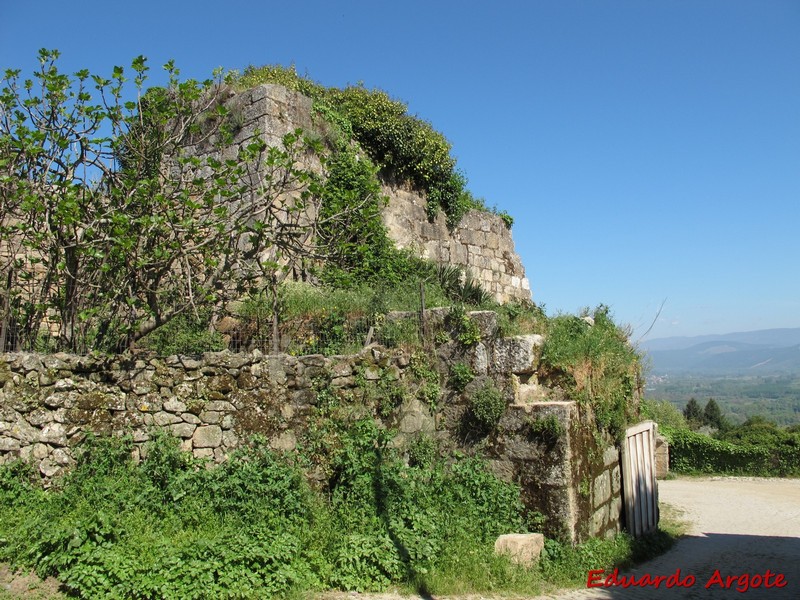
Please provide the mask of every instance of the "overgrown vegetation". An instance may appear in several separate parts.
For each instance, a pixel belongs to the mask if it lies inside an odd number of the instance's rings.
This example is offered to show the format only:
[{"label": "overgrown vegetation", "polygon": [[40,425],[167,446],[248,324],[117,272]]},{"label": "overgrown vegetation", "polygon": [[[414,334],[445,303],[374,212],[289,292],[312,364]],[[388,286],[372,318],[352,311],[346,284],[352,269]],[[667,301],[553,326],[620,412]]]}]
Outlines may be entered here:
[{"label": "overgrown vegetation", "polygon": [[[450,227],[457,225],[465,213],[472,208],[487,210],[486,206],[466,189],[466,178],[456,167],[449,142],[426,121],[408,114],[407,106],[381,90],[369,90],[361,85],[347,87],[343,89],[327,88],[297,73],[294,68],[269,65],[260,67],[249,66],[237,81],[237,87],[245,89],[264,83],[275,83],[300,92],[312,98],[318,114],[338,129],[340,134],[355,139],[384,173],[399,181],[407,181],[427,194],[429,216],[434,217],[439,209],[444,212]],[[510,229],[513,219],[507,213],[495,211]]]},{"label": "overgrown vegetation", "polygon": [[[312,96],[323,134],[312,139],[300,130],[286,135],[280,148],[253,141],[228,161],[218,154],[241,128],[243,116],[225,108],[225,93],[236,78],[217,72],[208,81],[181,81],[173,62],[166,65],[170,82],[165,88],[145,88],[149,68],[143,56],[134,60],[129,71],[117,66],[108,79],[82,71],[71,77],[57,70],[58,51],[41,51],[39,71],[28,81],[15,69],[6,72],[0,100],[0,176],[3,182],[0,209],[0,241],[12,248],[11,257],[0,264],[8,314],[3,314],[2,330],[9,348],[121,352],[177,318],[172,330],[196,328],[206,316],[217,315],[246,292],[270,301],[273,321],[280,305],[279,288],[290,272],[315,279],[335,288],[405,285],[434,280],[450,301],[481,305],[491,298],[468,274],[456,267],[439,269],[394,246],[379,216],[386,201],[377,176],[379,171],[427,191],[431,215],[442,207],[452,227],[469,207],[482,206],[464,188],[464,177],[456,171],[447,141],[427,123],[408,114],[405,105],[380,92],[353,86],[344,90],[327,89],[285,68],[250,69],[237,81],[240,87],[271,80]],[[138,345],[195,351],[219,346],[212,334],[203,341],[199,331],[173,344],[168,329]],[[319,159],[325,175],[299,165],[309,152]],[[315,227],[308,226],[308,215],[315,215]],[[499,213],[509,227],[512,218]]]},{"label": "overgrown vegetation", "polygon": [[[285,135],[280,146],[268,147],[263,140],[252,140],[227,161],[217,155],[229,139],[236,121],[224,106],[223,74],[207,81],[181,80],[173,62],[164,66],[170,76],[167,88],[145,90],[149,67],[142,56],[132,62],[130,72],[116,66],[108,79],[83,70],[70,77],[57,69],[58,51],[40,51],[39,68],[30,80],[21,78],[20,70],[6,70],[0,97],[0,240],[9,250],[0,262],[4,302],[2,333],[10,348],[34,348],[40,335],[57,327],[54,343],[61,350],[120,352],[177,317],[223,306],[251,288],[275,289],[289,267],[321,252],[325,239],[311,235],[306,216],[319,213],[324,194],[317,174],[301,167],[300,156],[320,148],[298,131]],[[340,203],[325,213],[324,224],[348,222],[375,201],[370,195],[348,204]],[[253,165],[259,165],[258,177],[251,176]]]},{"label": "overgrown vegetation", "polygon": [[678,473],[713,473],[764,476],[800,476],[800,427],[782,428],[763,417],[758,416],[752,417],[740,425],[731,425],[712,399],[702,409],[697,402],[689,402],[682,413],[669,402],[648,400],[643,403],[643,414],[659,423],[661,430],[669,441],[670,469]]},{"label": "overgrown vegetation", "polygon": [[467,400],[469,424],[474,427],[479,431],[483,433],[489,432],[496,427],[507,407],[507,403],[500,390],[497,389],[491,380],[487,380],[479,388],[475,390],[469,395]]},{"label": "overgrown vegetation", "polygon": [[574,550],[549,540],[541,567],[526,570],[493,553],[494,538],[501,533],[525,530],[518,487],[496,479],[476,457],[444,462],[432,448],[418,448],[411,465],[406,467],[390,443],[391,435],[367,420],[330,426],[326,458],[331,470],[321,488],[309,487],[301,469],[309,457],[309,447],[294,458],[273,453],[261,439],[236,452],[227,463],[211,468],[179,451],[176,439],[154,433],[141,464],[131,461],[131,441],[125,438],[90,438],[84,445],[75,468],[55,489],[45,492],[37,486],[38,477],[22,462],[0,466],[0,560],[58,578],[70,593],[83,598],[247,598],[295,596],[322,589],[379,590],[395,584],[432,594],[505,590],[532,593],[550,581],[562,584],[584,581],[586,569],[626,564],[637,554],[637,543],[623,535],[612,541],[595,540]]},{"label": "overgrown vegetation", "polygon": [[561,386],[569,397],[581,403],[592,410],[599,428],[608,432],[617,439],[621,439],[627,424],[637,417],[638,408],[634,401],[642,385],[640,356],[628,341],[628,334],[617,326],[611,318],[607,307],[601,305],[590,314],[579,316],[564,315],[554,317],[549,323],[541,359],[544,380],[555,386]]}]

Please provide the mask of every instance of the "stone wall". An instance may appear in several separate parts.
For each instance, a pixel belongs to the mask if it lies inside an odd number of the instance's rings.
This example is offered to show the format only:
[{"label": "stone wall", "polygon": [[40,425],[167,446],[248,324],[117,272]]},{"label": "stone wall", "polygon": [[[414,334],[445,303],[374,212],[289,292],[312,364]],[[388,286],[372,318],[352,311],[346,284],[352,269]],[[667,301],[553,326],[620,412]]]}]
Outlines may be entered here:
[{"label": "stone wall", "polygon": [[513,300],[531,300],[531,289],[520,258],[516,252],[511,231],[498,215],[472,210],[467,213],[459,224],[452,232],[447,228],[445,215],[440,212],[432,223],[427,219],[426,200],[415,191],[392,186],[383,186],[390,201],[383,213],[383,220],[398,247],[411,249],[420,256],[444,264],[458,265],[466,268],[497,301],[503,303]]},{"label": "stone wall", "polygon": [[[251,434],[264,435],[275,450],[291,452],[308,440],[321,410],[336,406],[350,419],[370,418],[397,432],[394,443],[401,449],[419,434],[435,438],[445,454],[456,450],[469,453],[482,446],[497,476],[521,484],[525,504],[546,517],[542,533],[574,542],[619,531],[620,477],[617,449],[594,436],[591,422],[576,403],[564,400],[559,393],[536,383],[542,337],[536,334],[497,339],[496,314],[484,311],[469,314],[481,331],[481,341],[467,348],[452,339],[436,346],[435,352],[413,353],[371,345],[350,356],[296,356],[221,352],[194,357],[142,358],[135,359],[17,353],[0,354],[0,462],[21,458],[33,461],[46,482],[74,464],[73,449],[90,432],[105,435],[130,434],[135,443],[134,458],[140,459],[154,428],[166,430],[181,440],[182,448],[197,457],[220,463]],[[508,408],[495,429],[487,435],[467,431],[469,397],[488,382],[500,390]],[[432,402],[418,394],[423,384],[415,371],[421,360],[436,370],[442,393]],[[466,362],[477,377],[460,393],[447,386],[451,365]],[[430,310],[429,319],[434,326],[443,320],[444,310]],[[405,392],[386,404],[397,388]]]}]

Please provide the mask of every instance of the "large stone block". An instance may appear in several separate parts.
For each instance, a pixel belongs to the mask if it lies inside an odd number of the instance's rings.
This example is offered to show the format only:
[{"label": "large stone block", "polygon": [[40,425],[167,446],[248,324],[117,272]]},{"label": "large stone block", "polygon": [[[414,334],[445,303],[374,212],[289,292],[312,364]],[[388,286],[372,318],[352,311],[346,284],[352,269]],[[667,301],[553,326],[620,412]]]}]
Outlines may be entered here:
[{"label": "large stone block", "polygon": [[497,339],[494,344],[494,360],[493,371],[502,373],[529,374],[536,371],[539,358],[539,350],[544,341],[543,336],[536,334],[526,335]]},{"label": "large stone block", "polygon": [[494,544],[496,554],[504,554],[509,556],[512,561],[518,564],[529,566],[533,565],[537,563],[544,547],[544,534],[536,533],[528,534],[508,534],[499,536]]}]

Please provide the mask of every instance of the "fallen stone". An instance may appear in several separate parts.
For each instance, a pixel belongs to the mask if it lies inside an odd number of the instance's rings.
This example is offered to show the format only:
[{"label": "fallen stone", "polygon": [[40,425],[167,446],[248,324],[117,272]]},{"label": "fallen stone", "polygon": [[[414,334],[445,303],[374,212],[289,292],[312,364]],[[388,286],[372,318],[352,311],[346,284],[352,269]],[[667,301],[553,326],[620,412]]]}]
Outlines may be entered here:
[{"label": "fallen stone", "polygon": [[515,563],[526,566],[531,566],[537,563],[544,547],[544,536],[540,533],[532,533],[528,534],[507,534],[499,536],[495,543],[495,552],[498,554],[505,554]]}]

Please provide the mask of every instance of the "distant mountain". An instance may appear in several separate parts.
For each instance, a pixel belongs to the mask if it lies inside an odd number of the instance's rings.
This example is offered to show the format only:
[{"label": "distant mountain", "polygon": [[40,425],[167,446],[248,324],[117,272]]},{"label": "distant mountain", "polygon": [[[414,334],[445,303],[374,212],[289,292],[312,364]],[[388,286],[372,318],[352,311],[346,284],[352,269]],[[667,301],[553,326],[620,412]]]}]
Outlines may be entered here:
[{"label": "distant mountain", "polygon": [[800,328],[781,328],[723,334],[717,334],[689,337],[671,337],[654,339],[641,342],[640,346],[646,350],[677,350],[689,348],[696,345],[708,342],[736,342],[766,346],[778,348],[800,345]]},{"label": "distant mountain", "polygon": [[662,338],[641,343],[640,347],[645,350],[650,359],[653,374],[681,373],[740,376],[785,373],[800,373],[800,328],[788,329],[775,329],[707,336]]}]

